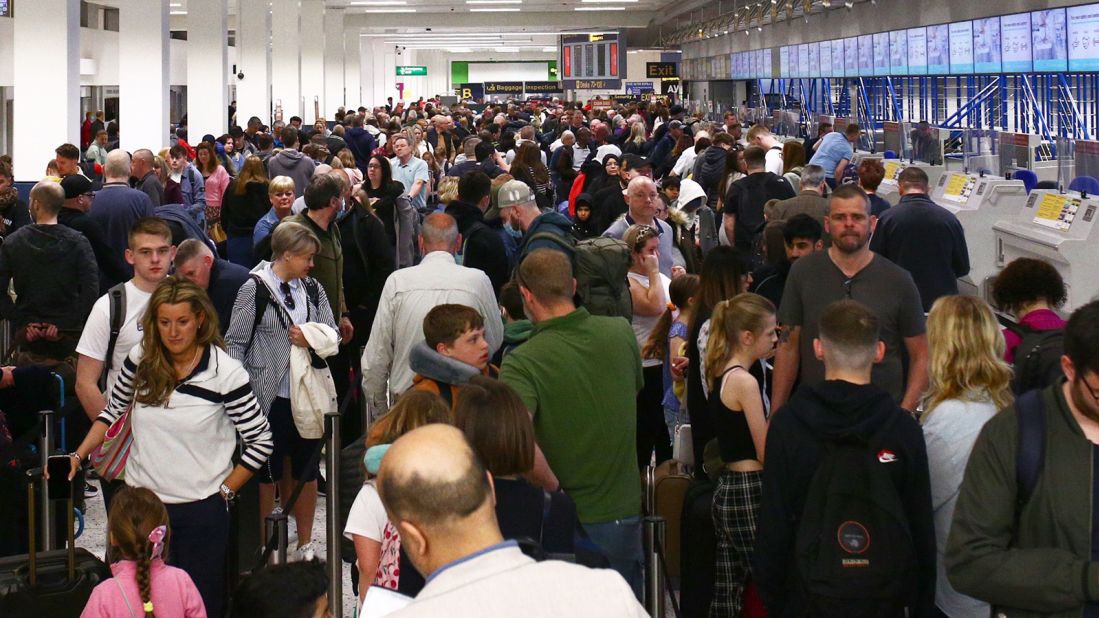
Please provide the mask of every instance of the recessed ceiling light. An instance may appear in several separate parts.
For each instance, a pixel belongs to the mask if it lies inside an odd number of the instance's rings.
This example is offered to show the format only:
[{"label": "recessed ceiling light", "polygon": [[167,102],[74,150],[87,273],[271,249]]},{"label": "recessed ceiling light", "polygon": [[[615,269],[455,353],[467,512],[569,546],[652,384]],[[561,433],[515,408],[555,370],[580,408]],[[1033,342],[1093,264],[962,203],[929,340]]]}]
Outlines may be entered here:
[{"label": "recessed ceiling light", "polygon": [[519,12],[522,10],[519,8],[472,8],[468,10],[471,12]]},{"label": "recessed ceiling light", "polygon": [[407,0],[358,0],[350,3],[351,6],[402,6],[407,5]]},{"label": "recessed ceiling light", "polygon": [[183,15],[187,15],[187,11],[185,10],[176,10],[174,11],[170,11],[170,15],[175,15],[179,16]]},{"label": "recessed ceiling light", "polygon": [[397,9],[369,9],[364,12],[367,13],[382,14],[389,13],[415,13],[417,9],[411,8],[399,8]]},{"label": "recessed ceiling light", "polygon": [[640,0],[581,0],[582,3],[636,3]]},{"label": "recessed ceiling light", "polygon": [[501,53],[518,53],[520,50],[516,47],[497,47],[494,51]]},{"label": "recessed ceiling light", "polygon": [[518,4],[522,4],[523,0],[466,0],[465,4],[472,5],[497,5]]},{"label": "recessed ceiling light", "polygon": [[625,7],[613,7],[577,7],[573,9],[576,11],[625,11]]},{"label": "recessed ceiling light", "polygon": [[555,52],[559,50],[555,47],[549,46],[545,47],[543,47],[541,51],[544,52]]}]

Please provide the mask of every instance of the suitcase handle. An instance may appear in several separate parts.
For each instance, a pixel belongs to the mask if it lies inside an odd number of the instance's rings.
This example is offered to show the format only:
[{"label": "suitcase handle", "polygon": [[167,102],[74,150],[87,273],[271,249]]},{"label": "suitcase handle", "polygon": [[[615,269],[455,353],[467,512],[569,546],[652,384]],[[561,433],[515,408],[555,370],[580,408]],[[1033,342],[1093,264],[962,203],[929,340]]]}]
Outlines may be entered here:
[{"label": "suitcase handle", "polygon": [[[26,474],[28,505],[28,540],[29,544],[28,565],[28,580],[31,586],[37,586],[37,529],[36,497],[35,484],[44,477],[44,468],[40,467],[28,470]],[[75,533],[74,485],[70,483],[70,490],[66,501],[67,507],[67,575],[66,582],[72,582],[76,578]]]}]

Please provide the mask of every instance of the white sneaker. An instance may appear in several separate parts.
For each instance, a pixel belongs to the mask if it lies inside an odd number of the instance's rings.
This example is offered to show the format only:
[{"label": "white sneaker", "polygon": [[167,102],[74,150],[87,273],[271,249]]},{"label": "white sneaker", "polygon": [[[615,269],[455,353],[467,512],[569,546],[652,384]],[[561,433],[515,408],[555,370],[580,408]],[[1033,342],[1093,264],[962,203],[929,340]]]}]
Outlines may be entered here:
[{"label": "white sneaker", "polygon": [[289,558],[289,562],[309,561],[313,560],[315,556],[315,548],[313,542],[309,542],[297,548]]}]

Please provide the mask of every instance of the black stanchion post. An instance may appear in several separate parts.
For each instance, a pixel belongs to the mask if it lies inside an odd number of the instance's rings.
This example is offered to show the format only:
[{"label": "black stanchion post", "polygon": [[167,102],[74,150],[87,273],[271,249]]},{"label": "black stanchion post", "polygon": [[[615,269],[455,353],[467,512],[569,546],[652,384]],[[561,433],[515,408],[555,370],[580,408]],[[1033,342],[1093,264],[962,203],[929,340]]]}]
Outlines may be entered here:
[{"label": "black stanchion post", "polygon": [[663,565],[659,553],[664,543],[666,523],[662,517],[644,517],[643,522],[643,537],[645,557],[645,608],[653,618],[662,618],[665,614],[665,579],[663,571]]},{"label": "black stanchion post", "polygon": [[327,516],[327,566],[329,573],[329,606],[333,616],[343,616],[342,593],[342,559],[340,549],[342,528],[339,524],[340,520],[340,412],[335,410],[325,415],[326,435],[326,464],[327,486],[326,500]]}]

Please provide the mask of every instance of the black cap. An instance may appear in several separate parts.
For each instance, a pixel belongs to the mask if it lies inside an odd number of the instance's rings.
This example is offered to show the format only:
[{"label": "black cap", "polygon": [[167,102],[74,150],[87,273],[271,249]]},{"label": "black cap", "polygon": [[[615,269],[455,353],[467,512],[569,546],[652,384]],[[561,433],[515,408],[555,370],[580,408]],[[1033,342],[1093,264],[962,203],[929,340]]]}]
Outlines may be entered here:
[{"label": "black cap", "polygon": [[622,167],[627,170],[633,170],[642,168],[651,167],[651,163],[646,157],[631,153],[622,156],[621,163]]},{"label": "black cap", "polygon": [[675,129],[681,129],[685,126],[681,121],[677,120],[673,120],[668,123],[668,130]]},{"label": "black cap", "polygon": [[93,185],[92,181],[80,174],[66,176],[60,183],[65,195],[65,199],[72,199],[84,194],[92,191]]}]

